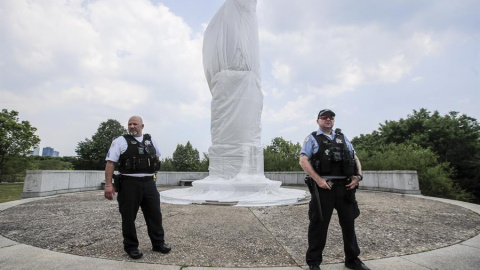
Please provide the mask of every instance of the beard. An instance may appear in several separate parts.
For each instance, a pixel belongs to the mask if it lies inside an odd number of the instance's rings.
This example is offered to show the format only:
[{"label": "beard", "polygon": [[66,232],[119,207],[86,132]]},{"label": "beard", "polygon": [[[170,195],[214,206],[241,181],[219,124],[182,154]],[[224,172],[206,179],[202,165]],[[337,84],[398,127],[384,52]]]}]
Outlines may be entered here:
[{"label": "beard", "polygon": [[136,136],[138,133],[139,132],[135,129],[133,129],[129,131],[129,134],[133,136]]}]

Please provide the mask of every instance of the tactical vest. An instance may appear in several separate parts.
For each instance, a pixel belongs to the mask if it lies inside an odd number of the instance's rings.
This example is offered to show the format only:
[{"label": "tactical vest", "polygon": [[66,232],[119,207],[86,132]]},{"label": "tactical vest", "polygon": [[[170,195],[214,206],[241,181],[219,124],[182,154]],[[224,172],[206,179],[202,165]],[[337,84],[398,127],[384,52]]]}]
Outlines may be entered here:
[{"label": "tactical vest", "polygon": [[147,173],[152,173],[156,172],[159,168],[159,162],[156,156],[156,150],[152,142],[151,138],[149,134],[145,134],[142,142],[137,141],[132,135],[123,135],[127,142],[128,146],[125,152],[120,155],[118,169],[120,173],[124,174]]},{"label": "tactical vest", "polygon": [[313,155],[311,162],[313,169],[321,176],[352,176],[355,172],[355,163],[353,153],[350,152],[345,141],[345,138],[340,129],[335,129],[335,136],[332,141],[324,134],[317,135],[315,130],[312,135],[316,140],[319,147],[318,152]]}]

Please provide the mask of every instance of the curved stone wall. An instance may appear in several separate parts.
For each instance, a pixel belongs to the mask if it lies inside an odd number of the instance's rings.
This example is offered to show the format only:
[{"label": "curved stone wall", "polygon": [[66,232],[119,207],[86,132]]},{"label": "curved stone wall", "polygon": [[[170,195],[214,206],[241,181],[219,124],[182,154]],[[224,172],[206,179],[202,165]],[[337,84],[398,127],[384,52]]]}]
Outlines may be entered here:
[{"label": "curved stone wall", "polygon": [[[22,197],[25,198],[49,196],[58,194],[83,191],[102,189],[104,180],[104,171],[86,171],[36,170],[34,171],[27,171]],[[406,194],[421,194],[419,187],[417,171],[364,171],[364,178],[360,185],[360,189],[374,190],[392,192]],[[192,182],[191,181],[203,179],[208,176],[208,172],[159,172],[157,175],[157,186],[173,186],[180,185],[182,181]],[[304,185],[305,172],[265,172],[265,177],[274,180],[279,181],[284,185]]]}]

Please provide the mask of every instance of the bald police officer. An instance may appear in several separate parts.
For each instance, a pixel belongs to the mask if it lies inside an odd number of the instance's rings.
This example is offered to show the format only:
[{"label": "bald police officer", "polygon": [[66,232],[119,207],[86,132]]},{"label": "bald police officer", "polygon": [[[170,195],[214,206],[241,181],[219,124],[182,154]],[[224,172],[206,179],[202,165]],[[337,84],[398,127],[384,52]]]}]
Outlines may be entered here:
[{"label": "bald police officer", "polygon": [[162,216],[160,208],[160,197],[154,179],[154,174],[159,168],[159,160],[160,152],[156,143],[148,134],[142,134],[144,126],[142,118],[138,116],[132,116],[128,122],[128,130],[129,134],[121,136],[113,141],[106,158],[107,163],[105,170],[105,188],[104,195],[106,199],[113,200],[116,191],[112,185],[115,163],[118,163],[118,171],[121,173],[115,181],[119,181],[114,185],[119,188],[117,199],[122,219],[122,230],[124,249],[130,258],[137,259],[141,258],[143,254],[138,248],[139,243],[136,232],[135,221],[139,207],[141,207],[146,223],[148,232],[152,245],[152,250],[157,252],[166,253],[170,252],[171,248],[165,243],[164,236],[164,230],[162,224]]}]

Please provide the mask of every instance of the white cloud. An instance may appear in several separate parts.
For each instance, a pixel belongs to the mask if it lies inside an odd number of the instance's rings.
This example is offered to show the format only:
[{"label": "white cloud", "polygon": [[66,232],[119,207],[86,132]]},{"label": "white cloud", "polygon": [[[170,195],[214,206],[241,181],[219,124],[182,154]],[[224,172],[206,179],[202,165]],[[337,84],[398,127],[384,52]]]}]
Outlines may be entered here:
[{"label": "white cloud", "polygon": [[307,95],[305,96],[297,96],[296,100],[288,101],[283,107],[279,109],[271,108],[267,108],[263,114],[263,118],[267,121],[281,122],[285,123],[287,121],[297,120],[304,119],[306,115],[303,109],[309,107],[311,102],[315,99],[313,95]]},{"label": "white cloud", "polygon": [[287,65],[277,61],[273,63],[273,65],[272,74],[274,78],[275,79],[280,82],[280,83],[285,84],[289,83],[291,80],[291,68]]},{"label": "white cloud", "polygon": [[[172,13],[164,5],[154,5],[146,0],[128,0],[116,2],[106,0],[90,1],[28,1],[17,0],[0,2],[2,42],[0,56],[2,79],[0,86],[0,103],[2,107],[22,112],[35,111],[28,117],[43,126],[52,125],[45,119],[38,119],[45,112],[61,114],[71,112],[71,121],[90,121],[86,119],[104,119],[114,117],[124,117],[122,112],[139,114],[151,111],[149,107],[161,104],[169,104],[173,106],[162,106],[162,110],[172,110],[161,115],[174,115],[177,122],[189,119],[191,115],[208,120],[210,94],[204,77],[201,56],[202,38],[201,33],[192,33],[190,27],[179,17]],[[76,142],[72,142],[68,147],[70,155]],[[95,110],[84,110],[87,108],[98,108]],[[67,152],[66,147],[61,152]]]},{"label": "white cloud", "polygon": [[422,80],[424,78],[420,76],[418,76],[411,79],[412,82],[417,82]]},{"label": "white cloud", "polygon": [[278,99],[282,98],[286,96],[285,92],[282,91],[277,88],[273,87],[275,88],[272,88],[270,94],[271,92],[271,94],[274,99]]},{"label": "white cloud", "polygon": [[[35,2],[26,4],[21,1],[10,9],[11,16],[4,22],[13,25],[20,25],[22,31],[14,31],[6,37],[7,48],[14,52],[9,61],[19,73],[24,73],[26,77],[40,77],[25,88],[30,88],[31,85],[75,83],[91,85],[96,88],[99,81],[128,80],[136,84],[141,84],[146,88],[158,90],[161,84],[175,85],[172,80],[179,81],[183,86],[174,91],[170,89],[161,89],[163,94],[178,94],[177,98],[181,97],[183,90],[187,92],[196,81],[204,81],[201,69],[201,37],[191,35],[190,28],[178,17],[173,14],[164,6],[154,6],[146,0],[131,0],[114,3],[110,1],[101,1],[87,2],[84,6],[82,1],[52,1],[47,4],[39,5]],[[44,87],[43,91],[48,91],[48,87]]]},{"label": "white cloud", "polygon": [[[45,96],[45,102],[51,106],[61,106],[66,103],[68,104],[78,102],[78,103],[91,104],[97,106],[105,106],[122,110],[130,110],[136,106],[147,103],[149,98],[148,94],[148,90],[140,85],[119,81],[108,81],[102,82],[98,81],[97,85],[81,88],[83,87],[74,87],[69,89],[61,90],[58,96]],[[124,104],[121,106],[117,107],[117,104]]]},{"label": "white cloud", "polygon": [[381,60],[376,67],[368,71],[370,77],[372,81],[382,82],[387,83],[393,83],[397,82],[403,78],[408,74],[411,69],[410,63],[406,60],[404,55],[396,55],[386,60]]},{"label": "white cloud", "polygon": [[437,53],[439,49],[440,44],[437,43],[439,42],[434,41],[431,35],[424,33],[414,33],[413,38],[412,36],[412,41],[421,51],[424,55],[428,56]]}]

